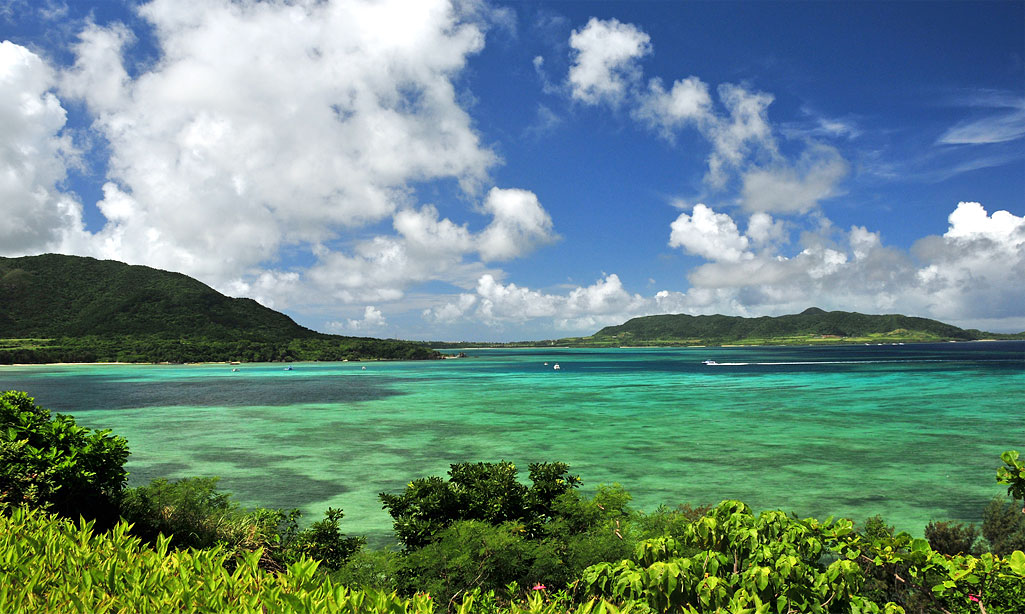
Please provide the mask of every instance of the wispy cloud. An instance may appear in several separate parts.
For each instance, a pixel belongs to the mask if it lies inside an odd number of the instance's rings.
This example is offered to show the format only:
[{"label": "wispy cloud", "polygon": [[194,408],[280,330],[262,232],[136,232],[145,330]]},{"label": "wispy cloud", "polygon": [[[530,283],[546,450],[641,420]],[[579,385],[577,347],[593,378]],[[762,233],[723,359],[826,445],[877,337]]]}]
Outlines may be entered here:
[{"label": "wispy cloud", "polygon": [[986,144],[1007,142],[1025,137],[1025,107],[1008,113],[1003,113],[976,120],[959,123],[948,130],[937,140],[938,144]]},{"label": "wispy cloud", "polygon": [[1010,93],[994,90],[981,90],[967,94],[959,95],[953,103],[959,106],[1000,110],[984,117],[961,121],[950,128],[936,140],[938,144],[960,145],[965,144],[975,145],[1007,142],[1025,137],[1025,99]]}]

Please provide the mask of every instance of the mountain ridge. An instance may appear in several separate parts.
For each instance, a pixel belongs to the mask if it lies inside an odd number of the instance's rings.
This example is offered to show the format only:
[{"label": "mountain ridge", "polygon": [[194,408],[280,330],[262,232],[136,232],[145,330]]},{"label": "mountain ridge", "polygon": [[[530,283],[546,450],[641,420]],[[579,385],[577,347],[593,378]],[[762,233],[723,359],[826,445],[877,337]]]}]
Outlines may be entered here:
[{"label": "mountain ridge", "polygon": [[253,299],[228,297],[187,275],[124,262],[55,254],[0,259],[0,363],[81,362],[165,362],[405,359],[437,358],[441,356],[422,343],[324,334],[301,326],[286,315],[259,304]]},{"label": "mountain ridge", "polygon": [[777,316],[743,317],[739,316],[670,314],[646,316],[631,319],[621,325],[605,327],[585,339],[597,341],[644,342],[661,344],[672,341],[723,343],[754,341],[811,339],[860,341],[880,338],[931,341],[965,341],[985,339],[1017,339],[1025,337],[1025,333],[1009,335],[962,328],[932,319],[900,314],[887,314],[877,315],[843,311],[826,311],[817,307],[811,307],[799,313]]}]

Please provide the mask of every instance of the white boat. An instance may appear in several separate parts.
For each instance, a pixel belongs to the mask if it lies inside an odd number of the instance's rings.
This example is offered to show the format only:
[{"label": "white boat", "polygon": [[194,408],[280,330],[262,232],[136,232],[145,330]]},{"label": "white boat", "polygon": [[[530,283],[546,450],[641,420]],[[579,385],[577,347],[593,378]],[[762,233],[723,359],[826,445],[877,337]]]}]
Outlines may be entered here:
[{"label": "white boat", "polygon": [[702,364],[710,366],[714,366],[720,364],[713,360],[704,360]]},{"label": "white boat", "polygon": [[290,366],[288,366],[283,369],[283,370],[288,371],[290,371],[294,369]]},{"label": "white boat", "polygon": [[560,364],[556,363],[553,368],[555,370],[561,370]]}]

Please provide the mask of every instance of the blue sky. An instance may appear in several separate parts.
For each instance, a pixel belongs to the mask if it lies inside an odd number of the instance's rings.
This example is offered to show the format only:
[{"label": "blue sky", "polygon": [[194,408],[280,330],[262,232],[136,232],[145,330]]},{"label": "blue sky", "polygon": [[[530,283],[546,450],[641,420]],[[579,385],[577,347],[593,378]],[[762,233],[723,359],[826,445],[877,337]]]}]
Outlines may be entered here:
[{"label": "blue sky", "polygon": [[456,340],[540,339],[582,334],[641,315],[660,313],[780,315],[813,306],[873,313],[906,313],[999,332],[1025,329],[1025,2],[778,3],[774,2],[441,2],[156,0],[149,2],[0,1],[0,214],[0,256],[58,252],[114,259],[187,273],[232,296],[251,296],[318,330],[346,334]]}]

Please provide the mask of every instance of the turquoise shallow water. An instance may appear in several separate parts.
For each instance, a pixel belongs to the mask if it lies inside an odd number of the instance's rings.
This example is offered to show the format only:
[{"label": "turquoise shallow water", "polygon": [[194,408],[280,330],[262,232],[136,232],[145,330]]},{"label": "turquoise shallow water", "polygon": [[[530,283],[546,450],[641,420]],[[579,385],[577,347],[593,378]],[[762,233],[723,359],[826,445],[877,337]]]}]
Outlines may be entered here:
[{"label": "turquoise shallow water", "polygon": [[242,504],[299,508],[317,516],[330,505],[346,510],[345,531],[384,540],[391,525],[376,496],[380,491],[397,492],[412,478],[445,473],[450,462],[511,459],[522,467],[537,460],[563,460],[590,486],[619,481],[633,494],[635,507],[650,511],[660,504],[703,503],[738,497],[757,509],[778,508],[804,516],[840,515],[860,519],[879,513],[901,528],[920,534],[928,520],[976,521],[985,502],[1004,491],[993,481],[1000,451],[1025,448],[1025,342],[895,345],[891,346],[573,350],[469,350],[470,358],[432,362],[358,363],[298,363],[288,372],[280,364],[242,365],[236,374],[226,365],[178,366],[60,366],[0,367],[0,389],[26,390],[45,407],[74,415],[83,426],[112,429],[129,440],[132,455],[128,465],[133,485],[158,477],[216,474]]}]

